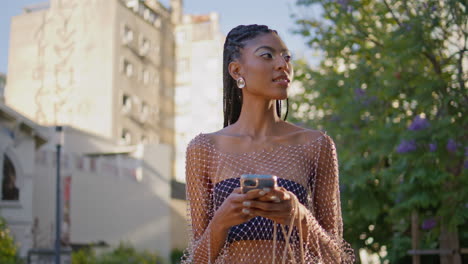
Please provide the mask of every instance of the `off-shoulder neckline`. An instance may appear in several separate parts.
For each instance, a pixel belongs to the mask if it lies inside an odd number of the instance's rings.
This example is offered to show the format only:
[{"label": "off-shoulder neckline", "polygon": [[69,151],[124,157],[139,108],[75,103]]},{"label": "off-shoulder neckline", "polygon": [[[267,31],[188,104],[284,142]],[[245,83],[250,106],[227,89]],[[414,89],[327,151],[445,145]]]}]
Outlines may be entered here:
[{"label": "off-shoulder neckline", "polygon": [[[275,146],[265,147],[260,149],[254,150],[247,152],[229,152],[222,150],[218,148],[210,137],[208,133],[201,133],[195,138],[202,138],[203,140],[208,146],[212,151],[219,155],[226,156],[236,157],[256,155],[274,151],[275,150],[283,148],[287,148],[292,147],[290,148],[303,147],[310,146],[314,144],[327,136],[326,132],[317,131],[320,135],[316,137],[312,138],[300,143],[290,144],[278,144]],[[299,131],[302,132],[309,132],[314,130]],[[295,133],[290,134],[297,134],[297,132],[293,132]],[[291,136],[289,134],[285,136]]]}]

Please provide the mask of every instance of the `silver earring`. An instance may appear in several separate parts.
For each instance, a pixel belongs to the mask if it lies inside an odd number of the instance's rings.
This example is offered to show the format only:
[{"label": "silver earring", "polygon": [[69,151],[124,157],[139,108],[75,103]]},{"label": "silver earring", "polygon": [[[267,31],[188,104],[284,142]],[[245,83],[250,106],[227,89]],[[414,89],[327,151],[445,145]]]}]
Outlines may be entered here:
[{"label": "silver earring", "polygon": [[237,79],[237,84],[238,88],[239,88],[241,89],[245,87],[245,79],[244,81],[243,77],[239,77],[241,78]]}]

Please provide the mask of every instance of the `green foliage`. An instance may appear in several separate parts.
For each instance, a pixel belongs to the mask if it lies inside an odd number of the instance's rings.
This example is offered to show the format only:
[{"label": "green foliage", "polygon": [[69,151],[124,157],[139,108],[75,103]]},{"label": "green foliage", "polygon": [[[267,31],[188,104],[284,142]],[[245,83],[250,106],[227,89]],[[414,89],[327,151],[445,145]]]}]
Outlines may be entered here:
[{"label": "green foliage", "polygon": [[97,264],[97,262],[96,255],[94,251],[89,249],[82,249],[78,251],[73,251],[71,256],[73,264]]},{"label": "green foliage", "polygon": [[110,252],[97,256],[93,250],[87,249],[80,250],[72,253],[72,263],[77,264],[119,264],[123,263],[130,264],[160,264],[164,263],[163,258],[154,253],[147,251],[138,251],[130,245],[123,243],[122,242],[119,246]]},{"label": "green foliage", "polygon": [[181,259],[183,255],[183,251],[179,249],[173,249],[171,252],[171,263],[174,264],[179,264]]},{"label": "green foliage", "polygon": [[0,218],[0,263],[5,264],[16,264],[18,260],[17,250],[17,246],[15,245],[13,237],[10,234],[10,230],[9,230],[5,221],[1,216]]},{"label": "green foliage", "polygon": [[321,50],[324,58],[318,67],[312,68],[302,60],[295,63],[296,77],[304,91],[291,99],[292,116],[291,121],[304,124],[312,128],[325,129],[335,140],[340,160],[340,166],[343,215],[345,223],[345,236],[355,249],[364,248],[372,252],[379,252],[385,245],[389,254],[385,257],[393,261],[402,260],[410,246],[410,217],[412,210],[419,213],[424,236],[422,247],[435,249],[441,224],[453,229],[458,228],[468,220],[467,132],[468,128],[467,115],[468,103],[466,57],[468,31],[466,2],[458,0],[437,1],[433,0],[410,1],[384,0],[298,0],[297,3],[303,11],[314,8],[324,9],[319,17],[296,17],[297,33],[303,35],[310,47]]}]

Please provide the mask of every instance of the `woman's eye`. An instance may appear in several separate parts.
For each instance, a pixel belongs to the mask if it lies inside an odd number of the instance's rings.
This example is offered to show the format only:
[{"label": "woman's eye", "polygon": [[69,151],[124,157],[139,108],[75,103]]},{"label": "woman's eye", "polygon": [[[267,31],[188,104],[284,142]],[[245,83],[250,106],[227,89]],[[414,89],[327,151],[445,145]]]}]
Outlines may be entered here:
[{"label": "woman's eye", "polygon": [[270,59],[273,58],[272,54],[268,53],[265,53],[260,56],[262,57]]},{"label": "woman's eye", "polygon": [[285,55],[284,58],[286,62],[289,62],[292,58],[292,56],[290,55]]}]

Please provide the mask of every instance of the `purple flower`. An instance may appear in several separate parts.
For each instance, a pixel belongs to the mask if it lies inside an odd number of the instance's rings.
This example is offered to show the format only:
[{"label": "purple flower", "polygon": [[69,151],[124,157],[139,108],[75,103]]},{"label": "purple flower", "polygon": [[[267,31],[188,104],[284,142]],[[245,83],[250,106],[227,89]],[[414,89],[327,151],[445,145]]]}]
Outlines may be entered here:
[{"label": "purple flower", "polygon": [[432,229],[437,226],[437,221],[433,218],[427,218],[429,219],[425,219],[422,224],[421,227],[424,230],[428,230]]},{"label": "purple flower", "polygon": [[426,118],[421,118],[420,116],[416,116],[413,120],[409,127],[408,128],[409,130],[416,131],[426,129],[428,126],[429,128],[429,123]]},{"label": "purple flower", "polygon": [[412,28],[412,26],[411,25],[407,23],[403,23],[402,25],[406,31],[410,31]]},{"label": "purple flower", "polygon": [[337,0],[338,4],[340,4],[343,10],[349,12],[351,12],[353,9],[351,5],[350,6],[350,2],[352,2],[352,0]]},{"label": "purple flower", "polygon": [[366,91],[360,88],[356,88],[354,91],[355,94],[357,98],[361,98],[361,97],[365,96],[366,93],[364,92]]},{"label": "purple flower", "polygon": [[448,151],[453,153],[454,151],[455,153],[458,145],[453,139],[449,139],[447,143],[446,148]]},{"label": "purple flower", "polygon": [[437,144],[435,143],[430,143],[429,146],[429,151],[431,152],[435,152],[437,148]]},{"label": "purple flower", "polygon": [[370,105],[370,104],[375,102],[376,100],[377,102],[377,97],[373,96],[372,96],[370,97],[369,97],[364,100],[363,99],[363,104],[366,106]]},{"label": "purple flower", "polygon": [[465,160],[464,165],[464,169],[468,169],[468,160]]},{"label": "purple flower", "polygon": [[338,3],[343,6],[346,7],[349,3],[348,4],[349,0],[338,0]]},{"label": "purple flower", "polygon": [[376,96],[371,96],[367,95],[367,91],[361,88],[355,88],[354,91],[355,97],[354,95],[355,100],[362,104],[362,105],[367,106],[377,101],[378,100]]},{"label": "purple flower", "polygon": [[415,140],[403,140],[399,145],[396,150],[399,153],[406,153],[414,151],[418,148],[417,147]]}]

